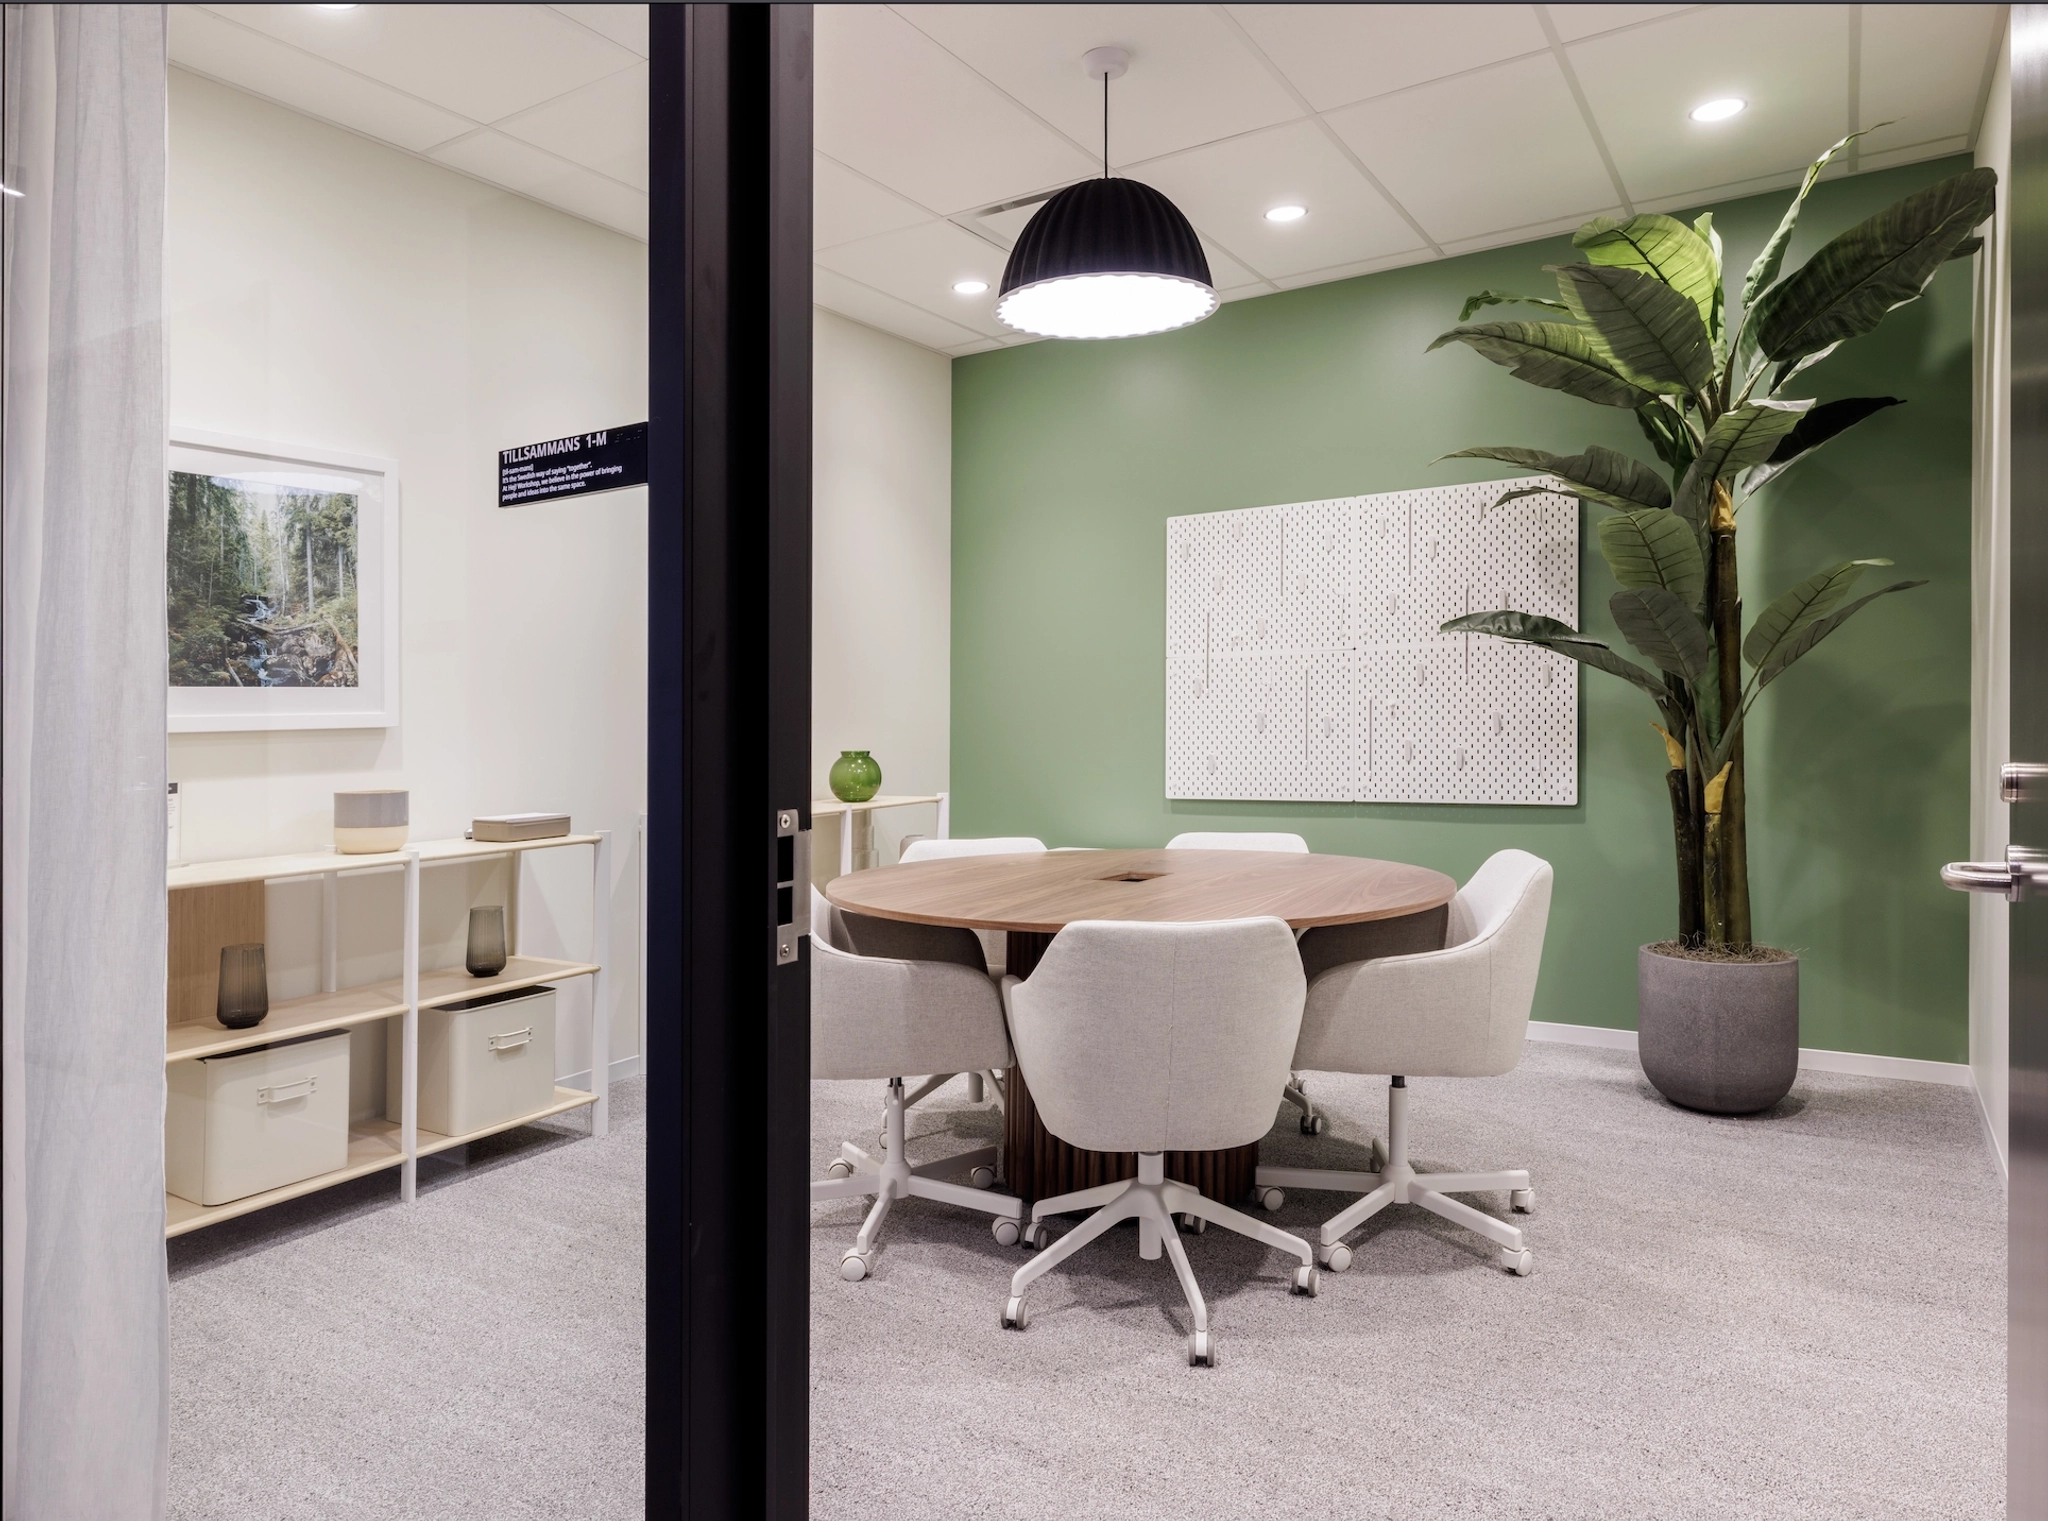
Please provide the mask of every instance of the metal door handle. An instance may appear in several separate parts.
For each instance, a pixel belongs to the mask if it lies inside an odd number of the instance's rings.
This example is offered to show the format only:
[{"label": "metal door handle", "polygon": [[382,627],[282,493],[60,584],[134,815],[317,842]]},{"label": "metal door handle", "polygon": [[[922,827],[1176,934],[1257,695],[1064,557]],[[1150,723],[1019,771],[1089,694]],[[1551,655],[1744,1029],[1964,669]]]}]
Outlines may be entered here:
[{"label": "metal door handle", "polygon": [[2000,800],[2007,803],[2016,803],[2048,797],[2048,766],[2022,763],[2009,763],[2002,766],[2000,772]]},{"label": "metal door handle", "polygon": [[260,1104],[280,1103],[293,1099],[308,1096],[316,1091],[317,1081],[314,1076],[310,1075],[285,1083],[259,1088],[257,1098]]},{"label": "metal door handle", "polygon": [[1944,885],[1959,891],[1999,893],[2015,903],[2048,886],[2048,853],[2019,846],[2008,846],[2005,862],[1962,862],[1946,864],[1940,873]]},{"label": "metal door handle", "polygon": [[523,1029],[491,1035],[487,1042],[488,1049],[495,1051],[505,1051],[523,1046],[529,1042],[532,1036],[532,1026]]}]

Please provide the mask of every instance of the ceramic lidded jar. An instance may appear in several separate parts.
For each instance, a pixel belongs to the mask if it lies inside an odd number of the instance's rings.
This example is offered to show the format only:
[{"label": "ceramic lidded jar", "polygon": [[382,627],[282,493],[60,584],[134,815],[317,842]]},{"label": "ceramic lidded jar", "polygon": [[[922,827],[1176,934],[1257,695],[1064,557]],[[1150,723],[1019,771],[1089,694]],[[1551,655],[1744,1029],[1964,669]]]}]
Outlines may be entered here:
[{"label": "ceramic lidded jar", "polygon": [[878,793],[882,780],[881,768],[867,750],[845,750],[831,768],[828,780],[833,795],[841,801],[851,803],[868,801]]},{"label": "ceramic lidded jar", "polygon": [[334,793],[334,834],[336,851],[345,854],[369,854],[396,851],[405,845],[409,830],[409,792],[402,789],[378,789]]}]

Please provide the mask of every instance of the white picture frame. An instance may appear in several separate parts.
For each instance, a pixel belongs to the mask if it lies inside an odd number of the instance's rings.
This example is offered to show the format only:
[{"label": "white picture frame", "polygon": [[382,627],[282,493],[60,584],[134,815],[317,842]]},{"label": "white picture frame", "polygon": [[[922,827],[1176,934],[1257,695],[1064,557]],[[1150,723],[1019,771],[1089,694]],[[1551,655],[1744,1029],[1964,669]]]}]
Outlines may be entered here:
[{"label": "white picture frame", "polygon": [[175,426],[169,436],[166,506],[168,523],[170,477],[181,473],[247,479],[354,494],[356,501],[355,586],[358,648],[353,652],[354,686],[169,686],[168,729],[173,733],[398,727],[400,710],[401,654],[400,584],[401,548],[400,486],[394,460],[303,445],[291,445]]}]

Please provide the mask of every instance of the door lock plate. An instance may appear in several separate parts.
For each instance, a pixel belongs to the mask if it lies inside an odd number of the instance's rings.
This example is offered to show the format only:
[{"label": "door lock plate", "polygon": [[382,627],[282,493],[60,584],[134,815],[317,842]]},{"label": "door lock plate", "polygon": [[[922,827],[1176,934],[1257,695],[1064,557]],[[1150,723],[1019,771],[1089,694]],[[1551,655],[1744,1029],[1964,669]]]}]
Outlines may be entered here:
[{"label": "door lock plate", "polygon": [[778,809],[775,819],[777,922],[774,962],[778,966],[791,964],[799,960],[801,938],[810,933],[810,831],[799,827],[801,815],[797,808]]}]

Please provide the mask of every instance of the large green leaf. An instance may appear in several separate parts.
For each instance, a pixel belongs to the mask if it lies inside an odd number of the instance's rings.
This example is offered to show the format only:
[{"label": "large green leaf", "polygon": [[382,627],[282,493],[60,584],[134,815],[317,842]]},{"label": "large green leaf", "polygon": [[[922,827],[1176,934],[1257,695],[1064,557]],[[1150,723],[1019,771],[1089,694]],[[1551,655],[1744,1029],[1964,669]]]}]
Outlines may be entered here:
[{"label": "large green leaf", "polygon": [[1891,309],[1917,298],[1943,262],[1993,210],[1997,180],[1994,170],[1978,167],[1917,192],[1840,235],[1760,299],[1754,324],[1759,348],[1769,359],[1782,363],[1872,330]]},{"label": "large green leaf", "polygon": [[1972,257],[1983,249],[1985,241],[1983,237],[1974,235],[1960,242],[1949,255],[1950,260]]},{"label": "large green leaf", "polygon": [[1562,299],[1596,328],[1622,374],[1652,389],[1704,393],[1713,377],[1713,352],[1706,326],[1695,303],[1655,276],[1631,269],[1591,264],[1548,266],[1556,274]]},{"label": "large green leaf", "polygon": [[1487,306],[1502,304],[1527,304],[1545,308],[1569,315],[1571,310],[1563,303],[1550,297],[1521,296],[1487,289],[1468,297],[1463,304],[1458,319],[1461,323],[1469,321],[1475,311]]},{"label": "large green leaf", "polygon": [[1705,564],[1696,530],[1672,512],[1639,510],[1618,514],[1601,521],[1597,529],[1602,551],[1619,584],[1624,587],[1662,586],[1676,594],[1689,609],[1700,606],[1705,589]]},{"label": "large green leaf", "polygon": [[1754,492],[1840,433],[1880,411],[1903,403],[1897,397],[1855,397],[1820,403],[1811,408],[1780,441],[1763,463],[1753,468],[1745,483],[1747,490]]},{"label": "large green leaf", "polygon": [[1790,239],[1796,227],[1804,201],[1810,193],[1827,164],[1862,133],[1852,133],[1834,144],[1810,165],[1794,198],[1784,214],[1779,225],[1749,270],[1744,282],[1742,298],[1745,313],[1754,313],[1756,296],[1777,278]]},{"label": "large green leaf", "polygon": [[1727,479],[1738,471],[1764,462],[1814,403],[1810,401],[1751,401],[1722,415],[1711,426],[1697,458],[1684,477],[1674,500],[1674,509],[1696,527],[1705,527],[1714,481]]},{"label": "large green leaf", "polygon": [[1743,658],[1754,668],[1767,664],[1780,647],[1832,612],[1868,567],[1892,564],[1887,558],[1848,561],[1829,570],[1808,577],[1773,600],[1754,623],[1743,644]]},{"label": "large green leaf", "polygon": [[1620,589],[1610,598],[1609,609],[1622,633],[1638,651],[1662,669],[1691,682],[1698,682],[1707,670],[1713,657],[1704,623],[1679,595],[1661,585]]},{"label": "large green leaf", "polygon": [[1811,624],[1798,634],[1778,646],[1769,659],[1759,670],[1758,686],[1767,685],[1862,608],[1880,597],[1927,584],[1926,580],[1910,580],[1892,584],[1866,596]]},{"label": "large green leaf", "polygon": [[1653,399],[1656,393],[1622,376],[1594,330],[1568,323],[1499,322],[1462,326],[1445,333],[1428,346],[1431,351],[1453,341],[1464,342],[1492,361],[1510,368],[1517,379],[1601,404],[1634,409]]},{"label": "large green leaf", "polygon": [[1669,695],[1663,682],[1656,674],[1620,656],[1602,642],[1580,634],[1562,622],[1539,615],[1504,610],[1467,615],[1441,624],[1441,633],[1477,633],[1537,645],[1627,680],[1663,703]]},{"label": "large green leaf", "polygon": [[1702,217],[1705,229],[1700,232],[1665,214],[1642,214],[1623,221],[1604,217],[1587,222],[1574,235],[1573,242],[1593,264],[1633,270],[1655,277],[1695,303],[1710,336],[1719,330],[1720,257],[1711,241],[1711,217]]},{"label": "large green leaf", "polygon": [[[1537,470],[1557,477],[1573,495],[1624,511],[1642,508],[1667,509],[1671,501],[1670,489],[1654,471],[1628,455],[1595,444],[1576,456],[1561,456],[1540,450],[1508,446],[1480,446],[1454,452],[1441,458],[1485,458]],[[1541,488],[1525,488],[1500,499],[1530,494]]]},{"label": "large green leaf", "polygon": [[1672,472],[1672,479],[1681,480],[1695,457],[1697,448],[1693,434],[1679,413],[1671,406],[1661,401],[1655,401],[1635,411],[1639,426],[1659,457]]}]

